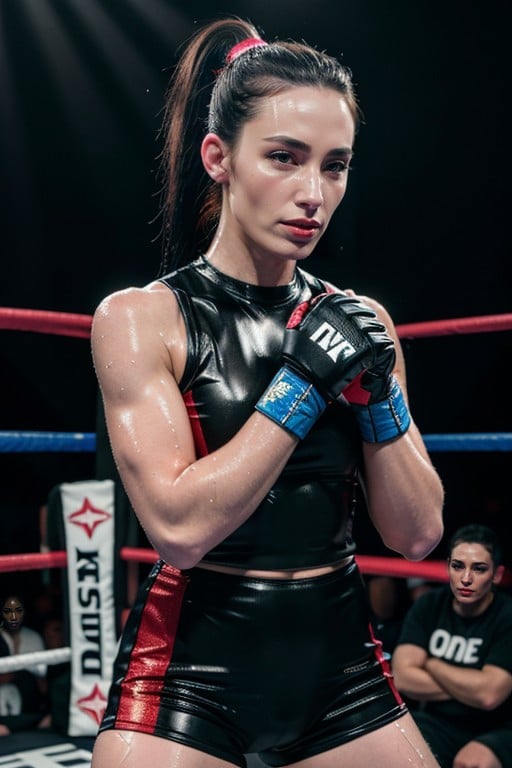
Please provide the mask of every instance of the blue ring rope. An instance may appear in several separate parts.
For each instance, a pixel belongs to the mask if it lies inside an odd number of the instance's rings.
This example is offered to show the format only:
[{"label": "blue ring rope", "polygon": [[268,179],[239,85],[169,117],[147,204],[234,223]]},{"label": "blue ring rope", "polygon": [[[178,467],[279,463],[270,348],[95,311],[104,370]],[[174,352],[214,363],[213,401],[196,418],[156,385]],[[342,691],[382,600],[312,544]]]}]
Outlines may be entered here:
[{"label": "blue ring rope", "polygon": [[37,452],[94,452],[96,448],[96,433],[61,432],[5,431],[0,431],[0,452],[6,453]]},{"label": "blue ring rope", "polygon": [[[96,433],[65,432],[0,431],[0,453],[43,452],[94,452],[96,448]],[[492,433],[430,434],[422,435],[427,448],[430,452],[465,451],[512,451],[512,432]]]}]

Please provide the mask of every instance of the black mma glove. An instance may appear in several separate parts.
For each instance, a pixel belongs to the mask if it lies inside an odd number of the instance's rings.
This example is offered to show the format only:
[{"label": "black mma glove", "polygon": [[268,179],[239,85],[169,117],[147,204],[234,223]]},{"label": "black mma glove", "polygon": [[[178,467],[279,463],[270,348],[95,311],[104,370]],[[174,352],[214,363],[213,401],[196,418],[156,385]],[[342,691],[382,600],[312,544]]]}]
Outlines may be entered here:
[{"label": "black mma glove", "polygon": [[374,311],[355,298],[349,297],[341,293],[329,293],[319,295],[309,302],[299,305],[289,319],[285,333],[282,356],[286,365],[311,381],[328,401],[338,399],[348,384],[358,375],[370,367],[375,359],[372,330],[380,331],[383,327],[377,320]]},{"label": "black mma glove", "polygon": [[384,442],[404,434],[410,426],[410,415],[401,388],[392,374],[396,359],[394,343],[387,333],[384,326],[379,323],[380,329],[373,329],[370,334],[373,346],[374,360],[369,368],[356,376],[343,391],[343,397],[351,405],[357,418],[363,439],[367,442]]},{"label": "black mma glove", "polygon": [[256,406],[258,410],[302,439],[326,407],[328,401],[342,397],[342,391],[357,375],[368,368],[374,360],[373,347],[370,332],[373,328],[381,329],[374,312],[359,301],[338,292],[320,295],[298,306],[289,319],[285,333],[283,352],[284,364]]},{"label": "black mma glove", "polygon": [[391,374],[396,359],[393,342],[373,310],[356,298],[340,293],[329,293],[320,295],[298,306],[289,319],[285,333],[283,352],[284,364],[256,406],[258,410],[299,437],[304,437],[324,410],[329,400],[340,399],[352,405],[364,440],[371,442],[381,442],[403,434],[409,426],[410,416],[399,386]]},{"label": "black mma glove", "polygon": [[373,345],[374,359],[369,368],[357,375],[343,391],[344,398],[351,404],[366,405],[380,402],[388,397],[393,382],[392,373],[396,359],[394,344],[393,340],[389,337],[383,325],[379,323],[381,330],[372,331],[371,335]]}]

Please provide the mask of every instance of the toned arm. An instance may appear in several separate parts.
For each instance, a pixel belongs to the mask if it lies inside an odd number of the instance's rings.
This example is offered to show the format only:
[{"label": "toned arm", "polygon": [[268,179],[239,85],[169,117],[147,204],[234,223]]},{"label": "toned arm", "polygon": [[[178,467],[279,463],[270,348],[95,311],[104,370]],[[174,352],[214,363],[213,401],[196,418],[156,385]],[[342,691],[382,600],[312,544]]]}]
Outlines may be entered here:
[{"label": "toned arm", "polygon": [[409,643],[404,643],[396,646],[392,656],[392,670],[396,687],[404,695],[418,701],[442,701],[452,698],[435,680],[425,667],[428,656],[427,652],[419,646]]},{"label": "toned arm", "polygon": [[475,669],[456,666],[431,656],[426,662],[425,667],[427,671],[437,683],[441,686],[454,698],[470,706],[490,711],[496,708],[512,694],[512,674],[503,668],[490,664],[484,665],[482,669]]},{"label": "toned arm", "polygon": [[151,543],[165,560],[179,568],[190,568],[251,515],[280,474],[297,443],[297,439],[256,411],[232,439],[218,450],[197,460],[188,417],[178,385],[185,361],[187,344],[182,319],[174,296],[165,286],[155,283],[144,289],[130,289],[114,294],[103,301],[95,312],[91,337],[94,363],[104,402],[107,425],[113,452],[127,494]]},{"label": "toned arm", "polygon": [[[430,459],[419,431],[413,420],[408,431],[398,439],[384,443],[364,443],[364,452],[369,510],[370,517],[387,547],[411,560],[420,560],[429,554],[440,541],[443,533],[442,516],[444,493],[441,481]],[[395,342],[396,356],[394,373],[407,401],[407,386],[403,351],[393,323],[387,311],[378,303],[366,297],[361,297],[363,301],[372,307]]]}]

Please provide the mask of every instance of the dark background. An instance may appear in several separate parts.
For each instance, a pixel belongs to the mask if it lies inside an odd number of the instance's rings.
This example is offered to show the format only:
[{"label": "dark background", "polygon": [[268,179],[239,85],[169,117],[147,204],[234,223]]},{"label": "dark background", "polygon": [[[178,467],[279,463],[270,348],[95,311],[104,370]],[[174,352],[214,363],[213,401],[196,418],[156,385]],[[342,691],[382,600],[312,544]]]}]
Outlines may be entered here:
[{"label": "dark background", "polygon": [[[282,0],[223,3],[159,0],[0,0],[0,224],[0,306],[91,314],[101,298],[114,289],[147,282],[155,276],[160,262],[158,157],[161,147],[158,133],[166,85],[179,47],[200,22],[229,12],[252,18],[266,36],[303,39],[341,58],[352,70],[366,121],[359,134],[347,197],[308,270],[384,302],[397,324],[510,312],[509,264],[511,32],[510,0],[473,4],[451,0],[317,0],[312,4]],[[413,413],[423,434],[511,431],[509,380],[511,336],[509,331],[404,341]],[[97,393],[87,340],[5,330],[1,334],[0,430],[95,431]],[[94,477],[95,462],[93,454],[0,454],[1,552],[35,551],[39,548],[38,509],[56,483]],[[469,520],[487,521],[503,532],[510,509],[510,454],[505,452],[433,453],[446,487],[446,532]],[[367,554],[379,546],[361,521],[360,551]]]}]

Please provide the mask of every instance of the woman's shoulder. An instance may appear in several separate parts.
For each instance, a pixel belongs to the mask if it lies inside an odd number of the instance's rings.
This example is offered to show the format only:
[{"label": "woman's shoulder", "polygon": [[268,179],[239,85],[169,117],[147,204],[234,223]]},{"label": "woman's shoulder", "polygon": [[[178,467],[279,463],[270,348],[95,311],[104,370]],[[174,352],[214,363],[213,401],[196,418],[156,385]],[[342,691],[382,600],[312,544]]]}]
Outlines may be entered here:
[{"label": "woman's shoulder", "polygon": [[[184,346],[185,333],[182,319],[175,295],[168,287],[158,280],[142,288],[132,287],[114,292],[101,301],[93,316],[91,331],[91,347],[95,369],[104,392],[109,388],[112,395],[119,390],[119,377],[123,376],[126,382],[130,381],[139,388],[138,377],[155,370],[168,370],[171,363],[176,370],[180,370],[179,352]],[[129,390],[126,383],[125,393],[135,389]]]},{"label": "woman's shoulder", "polygon": [[441,584],[436,586],[433,586],[414,600],[411,607],[419,612],[426,611],[439,611],[444,604],[451,604],[452,594],[448,584]]},{"label": "woman's shoulder", "polygon": [[[383,322],[386,327],[393,327],[393,320],[388,310],[382,302],[371,296],[360,294],[354,292],[353,294],[364,304],[371,308],[375,313],[381,322]],[[352,295],[351,289],[347,289],[346,292]]]},{"label": "woman's shoulder", "polygon": [[371,308],[386,326],[392,326],[393,322],[389,312],[382,302],[374,297],[360,293],[352,287],[341,287],[327,280],[318,278],[304,270],[300,269],[302,275],[307,282],[322,286],[324,290],[331,292],[340,292],[352,297],[356,298],[361,302]]},{"label": "woman's shoulder", "polygon": [[512,594],[506,590],[499,587],[495,590],[494,602],[497,607],[501,610],[506,613],[512,618]]},{"label": "woman's shoulder", "polygon": [[120,312],[131,311],[139,309],[145,309],[149,306],[156,304],[164,297],[168,297],[169,291],[163,283],[159,280],[155,280],[143,286],[130,286],[116,290],[101,299],[96,308],[94,315],[99,315],[108,314],[112,312]]},{"label": "woman's shoulder", "polygon": [[158,322],[161,315],[165,313],[166,317],[175,305],[175,299],[171,291],[162,282],[155,280],[142,287],[133,286],[117,290],[106,296],[100,301],[93,314],[92,328],[93,336],[98,332],[98,327],[102,332],[112,327],[116,328],[120,327],[132,330],[142,322],[146,325],[153,320]]}]

